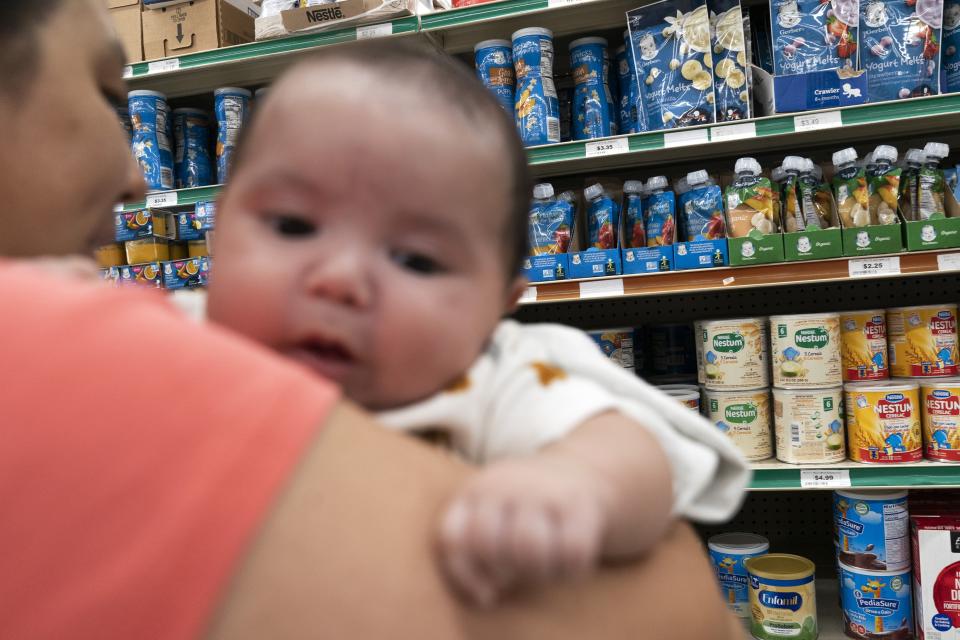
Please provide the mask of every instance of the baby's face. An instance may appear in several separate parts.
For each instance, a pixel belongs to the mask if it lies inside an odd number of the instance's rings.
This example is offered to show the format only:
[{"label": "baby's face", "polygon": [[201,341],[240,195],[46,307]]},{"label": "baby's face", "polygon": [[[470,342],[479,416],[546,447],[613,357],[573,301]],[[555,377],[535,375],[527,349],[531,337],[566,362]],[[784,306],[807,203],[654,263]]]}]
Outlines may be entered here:
[{"label": "baby's face", "polygon": [[372,410],[393,408],[425,398],[454,381],[475,360],[502,315],[511,308],[522,283],[507,276],[503,237],[508,207],[509,168],[498,136],[474,130],[460,113],[431,112],[432,99],[358,69],[334,69],[326,65],[320,82],[316,70],[302,70],[275,86],[253,131],[221,206],[216,243],[216,274],[210,287],[210,317],[270,347],[342,385],[348,397]]}]

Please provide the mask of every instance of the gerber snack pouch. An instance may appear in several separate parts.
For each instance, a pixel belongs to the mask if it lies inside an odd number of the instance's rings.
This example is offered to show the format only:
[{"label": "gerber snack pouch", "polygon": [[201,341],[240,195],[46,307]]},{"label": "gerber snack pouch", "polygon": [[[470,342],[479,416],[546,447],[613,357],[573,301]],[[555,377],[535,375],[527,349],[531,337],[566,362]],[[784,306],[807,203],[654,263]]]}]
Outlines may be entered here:
[{"label": "gerber snack pouch", "polygon": [[879,145],[872,156],[876,167],[870,174],[868,184],[870,215],[872,224],[879,224],[883,225],[896,223],[899,204],[901,168],[896,166],[898,155],[896,148],[888,145]]},{"label": "gerber snack pouch", "polygon": [[[629,49],[629,35],[627,32],[624,45],[616,51],[616,61],[619,91],[618,128],[619,133],[624,134],[636,133],[641,131],[641,111],[637,108],[641,100],[637,80],[633,56]],[[642,125],[646,125],[645,120]]]},{"label": "gerber snack pouch", "polygon": [[839,216],[843,226],[847,228],[863,227],[870,225],[869,199],[867,183],[863,167],[859,165],[856,150],[852,148],[847,148],[833,154],[833,163],[836,169],[832,184]]},{"label": "gerber snack pouch", "polygon": [[587,221],[589,249],[617,249],[617,233],[619,222],[620,210],[619,206],[611,196],[606,192],[601,184],[594,184],[584,189],[584,197],[588,204]]},{"label": "gerber snack pouch", "polygon": [[708,0],[710,12],[712,55],[707,57],[707,62],[713,61],[714,91],[717,123],[747,119],[751,117],[750,82],[750,70],[745,41],[744,21],[739,0]]},{"label": "gerber snack pouch", "polygon": [[940,40],[943,10],[942,0],[862,0],[860,8],[861,14],[860,43],[862,68],[867,70],[869,99],[873,102],[939,94]]},{"label": "gerber snack pouch", "polygon": [[625,220],[626,237],[622,240],[624,248],[641,248],[647,246],[644,224],[642,197],[643,187],[642,181],[636,180],[629,180],[624,183],[623,191],[624,195],[624,202],[623,209]]},{"label": "gerber snack pouch", "polygon": [[648,247],[672,246],[676,240],[676,198],[674,192],[667,190],[668,182],[666,176],[657,176],[649,179],[647,186],[648,195],[643,204],[645,231]]},{"label": "gerber snack pouch", "polygon": [[783,182],[781,200],[783,225],[786,232],[794,232],[806,230],[806,222],[803,215],[799,193],[799,177],[804,165],[804,159],[797,156],[787,156],[782,164],[785,177]]},{"label": "gerber snack pouch", "polygon": [[532,203],[529,218],[529,233],[531,248],[531,255],[551,255],[567,253],[570,244],[574,219],[574,205],[564,198],[555,198],[553,186],[547,182],[534,186],[534,199]]},{"label": "gerber snack pouch", "polygon": [[495,97],[508,114],[514,112],[515,82],[515,75],[511,41],[497,39],[479,42],[474,49],[475,67],[478,77],[484,85]]},{"label": "gerber snack pouch", "polygon": [[770,5],[774,59],[774,71],[776,75],[793,75],[834,69],[857,68],[859,0],[773,0]]},{"label": "gerber snack pouch", "polygon": [[942,34],[941,73],[941,92],[946,93],[960,92],[960,0],[945,0],[944,6]]},{"label": "gerber snack pouch", "polygon": [[765,235],[779,232],[779,222],[776,215],[775,206],[776,199],[774,189],[770,180],[762,176],[762,168],[755,158],[740,158],[735,165],[736,179],[726,190],[725,197],[727,216],[727,232],[729,237],[734,238],[745,237],[755,230]]},{"label": "gerber snack pouch", "polygon": [[[677,0],[673,2],[664,1],[627,13],[629,29],[637,75],[641,83],[644,107],[649,130],[714,123],[715,119],[709,18],[705,0]],[[740,81],[736,76],[733,85]]]},{"label": "gerber snack pouch", "polygon": [[806,229],[815,228],[826,229],[833,226],[833,208],[831,200],[829,187],[822,182],[822,173],[818,173],[812,160],[805,159],[804,166],[798,179],[798,197]]},{"label": "gerber snack pouch", "polygon": [[553,35],[550,30],[541,28],[527,28],[515,32],[512,37],[512,50],[516,79],[515,112],[516,124],[522,140],[526,146],[540,145],[560,142],[559,105],[553,78]]},{"label": "gerber snack pouch", "polygon": [[946,189],[944,173],[938,164],[949,155],[949,146],[942,143],[928,143],[923,150],[924,160],[922,168],[918,171],[917,182],[917,211],[920,220],[927,220],[933,217],[945,217],[945,195]]},{"label": "gerber snack pouch", "polygon": [[725,225],[723,214],[723,199],[721,189],[710,178],[705,170],[688,173],[687,180],[687,185],[689,189],[684,195],[681,211],[685,241],[712,240],[726,237]]}]

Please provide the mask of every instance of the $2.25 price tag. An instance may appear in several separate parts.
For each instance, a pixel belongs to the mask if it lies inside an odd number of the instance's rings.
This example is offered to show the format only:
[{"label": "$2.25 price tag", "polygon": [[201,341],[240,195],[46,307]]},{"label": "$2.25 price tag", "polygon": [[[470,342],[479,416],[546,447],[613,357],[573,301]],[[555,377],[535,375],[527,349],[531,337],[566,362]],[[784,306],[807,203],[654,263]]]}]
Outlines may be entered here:
[{"label": "$2.25 price tag", "polygon": [[871,258],[863,258],[851,259],[848,264],[850,277],[866,277],[901,274],[899,256],[889,256],[891,257]]},{"label": "$2.25 price tag", "polygon": [[585,148],[587,158],[620,154],[629,152],[629,143],[626,137],[619,137],[596,141],[586,143]]},{"label": "$2.25 price tag", "polygon": [[836,470],[801,470],[800,484],[801,488],[836,488],[851,487],[850,472],[845,469],[840,469]]}]

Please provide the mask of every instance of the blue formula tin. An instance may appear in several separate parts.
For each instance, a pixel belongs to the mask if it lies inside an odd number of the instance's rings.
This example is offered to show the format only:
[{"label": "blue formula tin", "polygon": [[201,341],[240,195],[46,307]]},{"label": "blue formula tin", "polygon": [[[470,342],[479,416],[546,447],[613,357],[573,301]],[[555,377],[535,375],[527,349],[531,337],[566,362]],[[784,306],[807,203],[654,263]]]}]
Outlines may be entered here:
[{"label": "blue formula tin", "polygon": [[534,27],[517,31],[512,35],[513,56],[516,79],[514,110],[517,127],[524,145],[531,146],[560,142],[559,105],[553,78],[553,63],[554,53],[552,32],[547,29]]},{"label": "blue formula tin", "polygon": [[155,91],[139,90],[128,93],[128,108],[133,130],[132,151],[142,170],[148,190],[169,190],[174,188],[174,167],[171,141],[172,133],[172,125],[169,108],[164,94]]},{"label": "blue formula tin", "polygon": [[240,131],[245,123],[249,111],[252,94],[248,89],[226,87],[215,90],[215,111],[217,123],[216,163],[217,167],[217,180],[221,185],[227,181],[229,168]]},{"label": "blue formula tin", "polygon": [[879,638],[914,638],[914,623],[912,610],[911,573],[909,569],[897,571],[871,571],[853,567],[840,563],[838,568],[844,631],[847,636],[867,640]]},{"label": "blue formula tin", "polygon": [[569,47],[574,85],[572,136],[574,140],[580,140],[604,137],[616,134],[615,115],[613,109],[613,101],[608,82],[609,68],[606,39],[597,37],[587,37],[573,41]]},{"label": "blue formula tin", "polygon": [[839,562],[850,567],[871,571],[893,571],[907,569],[910,565],[909,517],[906,491],[881,492],[873,491],[843,491],[834,492],[833,504],[835,539]]},{"label": "blue formula tin", "polygon": [[708,540],[708,552],[716,573],[719,584],[728,607],[736,616],[748,619],[751,615],[749,602],[748,574],[744,563],[747,559],[763,555],[769,552],[769,541],[762,536],[748,533],[726,533],[713,536]]},{"label": "blue formula tin", "polygon": [[210,136],[211,132],[209,115],[201,109],[174,109],[175,171],[176,189],[207,186],[213,183],[213,172],[210,154]]},{"label": "blue formula tin", "polygon": [[479,43],[474,47],[475,59],[475,69],[480,80],[494,95],[508,114],[512,114],[514,110],[515,86],[515,75],[511,42],[504,40],[487,40]]},{"label": "blue formula tin", "polygon": [[118,106],[116,109],[118,117],[122,127],[126,133],[129,141],[132,145],[133,131],[129,110],[126,106]]}]

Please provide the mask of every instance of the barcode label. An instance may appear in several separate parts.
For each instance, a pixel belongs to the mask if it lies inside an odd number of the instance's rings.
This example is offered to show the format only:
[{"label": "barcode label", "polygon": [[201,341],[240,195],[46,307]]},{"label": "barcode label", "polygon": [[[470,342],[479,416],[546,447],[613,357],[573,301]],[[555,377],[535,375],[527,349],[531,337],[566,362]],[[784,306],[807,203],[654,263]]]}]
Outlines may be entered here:
[{"label": "barcode label", "polygon": [[623,137],[619,137],[590,142],[585,143],[585,154],[587,158],[597,157],[627,153],[629,150],[629,142],[627,138]]},{"label": "barcode label", "polygon": [[388,36],[392,35],[393,31],[393,27],[392,23],[386,23],[382,24],[379,24],[357,27],[356,32],[356,36],[357,40],[376,38]]},{"label": "barcode label", "polygon": [[952,253],[950,254],[941,254],[937,256],[938,264],[938,271],[947,271],[960,270],[960,253]]},{"label": "barcode label", "polygon": [[901,274],[900,259],[897,255],[888,257],[851,259],[848,264],[849,274],[850,277],[866,277]]},{"label": "barcode label", "polygon": [[552,142],[560,142],[560,127],[559,118],[546,117],[548,140]]},{"label": "barcode label", "polygon": [[794,446],[800,446],[800,425],[795,422],[790,423],[791,437],[791,441]]},{"label": "barcode label", "polygon": [[801,470],[800,484],[801,488],[836,488],[851,487],[850,472],[844,468],[837,470]]},{"label": "barcode label", "polygon": [[155,61],[148,63],[148,72],[149,74],[166,72],[178,70],[180,67],[180,62],[179,58],[173,58],[169,59]]},{"label": "barcode label", "polygon": [[732,140],[756,137],[756,125],[752,121],[747,123],[735,124],[712,127],[710,131],[710,137],[712,141],[719,141]]}]

